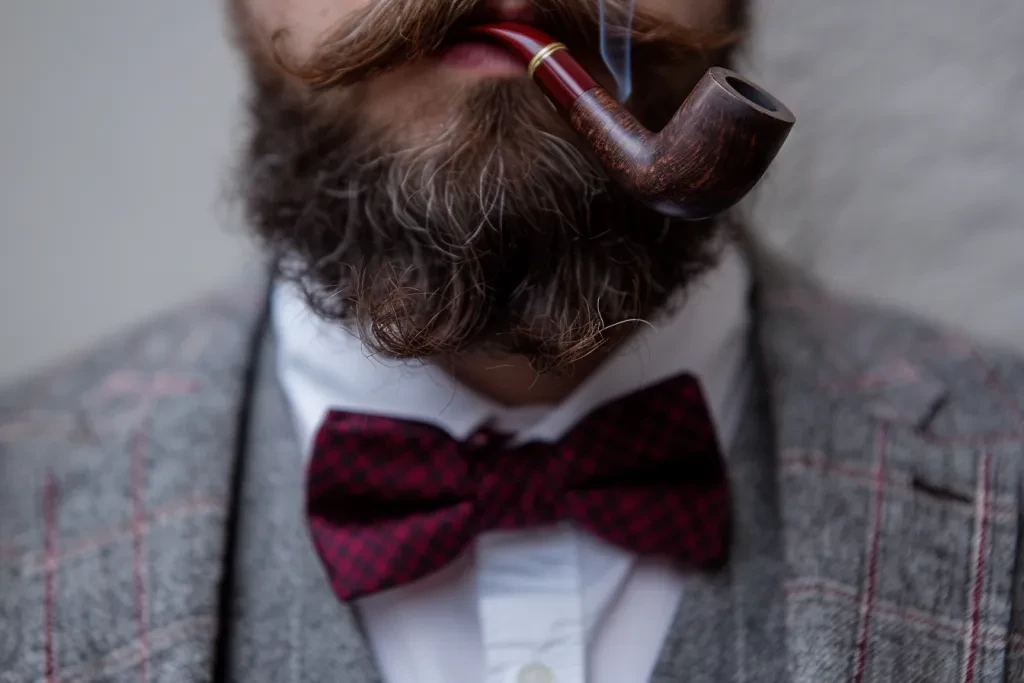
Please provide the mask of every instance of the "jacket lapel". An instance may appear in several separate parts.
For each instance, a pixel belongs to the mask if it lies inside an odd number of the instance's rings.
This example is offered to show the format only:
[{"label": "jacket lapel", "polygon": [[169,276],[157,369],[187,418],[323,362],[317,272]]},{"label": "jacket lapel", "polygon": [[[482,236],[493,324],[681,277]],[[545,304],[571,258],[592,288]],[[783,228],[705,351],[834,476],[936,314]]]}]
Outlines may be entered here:
[{"label": "jacket lapel", "polygon": [[775,416],[783,545],[788,575],[785,586],[787,640],[791,675],[796,683],[831,681],[962,683],[1004,680],[1015,559],[1018,547],[1021,422],[1019,408],[1000,391],[997,368],[963,340],[940,336],[926,326],[840,303],[790,273],[770,269],[763,273],[759,292],[761,337]]}]

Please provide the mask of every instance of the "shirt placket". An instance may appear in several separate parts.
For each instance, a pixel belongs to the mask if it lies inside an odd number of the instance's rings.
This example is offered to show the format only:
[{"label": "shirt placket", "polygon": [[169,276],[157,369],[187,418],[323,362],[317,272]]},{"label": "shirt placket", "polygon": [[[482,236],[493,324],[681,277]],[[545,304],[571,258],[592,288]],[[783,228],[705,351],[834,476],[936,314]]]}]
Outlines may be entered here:
[{"label": "shirt placket", "polygon": [[570,526],[565,524],[531,532],[501,531],[485,533],[479,537],[476,545],[478,608],[486,665],[485,683],[585,683],[585,625],[583,615],[583,596],[577,539]]}]

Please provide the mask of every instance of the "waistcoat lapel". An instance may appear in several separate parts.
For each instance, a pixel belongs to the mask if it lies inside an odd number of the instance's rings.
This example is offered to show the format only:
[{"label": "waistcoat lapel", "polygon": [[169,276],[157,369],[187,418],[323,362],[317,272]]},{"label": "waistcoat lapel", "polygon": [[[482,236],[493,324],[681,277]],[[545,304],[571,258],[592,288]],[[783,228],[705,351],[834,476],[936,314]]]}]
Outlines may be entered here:
[{"label": "waistcoat lapel", "polygon": [[338,601],[330,589],[306,528],[304,505],[304,460],[287,403],[277,379],[273,333],[266,331],[255,386],[243,481],[235,576],[232,644],[232,680],[240,682],[261,681],[288,683],[339,681],[346,683],[376,683],[380,680],[372,655],[362,633],[353,608]]},{"label": "waistcoat lapel", "polygon": [[727,457],[733,510],[732,548],[727,569],[714,573],[695,572],[687,576],[681,604],[675,621],[667,636],[650,683],[673,683],[684,680],[690,683],[783,683],[787,680],[784,641],[784,608],[781,590],[784,572],[781,549],[771,425],[762,376],[758,367],[740,431]]},{"label": "waistcoat lapel", "polygon": [[787,640],[790,673],[795,683],[838,681],[884,683],[963,683],[1004,681],[1012,598],[1012,582],[1018,548],[1020,464],[1019,409],[1001,389],[997,364],[961,340],[940,336],[928,327],[839,303],[793,277],[763,276],[760,289],[761,335],[775,415],[783,544],[788,576],[785,583]]}]

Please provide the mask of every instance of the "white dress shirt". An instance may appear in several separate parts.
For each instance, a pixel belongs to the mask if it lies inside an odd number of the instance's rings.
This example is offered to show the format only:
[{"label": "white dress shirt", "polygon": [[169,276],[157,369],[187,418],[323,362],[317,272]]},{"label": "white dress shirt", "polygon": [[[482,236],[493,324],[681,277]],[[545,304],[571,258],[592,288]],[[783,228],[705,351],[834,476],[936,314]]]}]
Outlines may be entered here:
[{"label": "white dress shirt", "polygon": [[[683,574],[665,561],[638,557],[566,524],[529,530],[482,533],[474,549],[443,570],[414,583],[356,601],[385,683],[640,683],[648,679],[683,595]],[[281,284],[274,293],[273,322],[279,348],[278,373],[292,410],[308,463],[315,434],[328,410],[335,409],[398,417],[431,423],[461,441],[487,423],[522,440],[555,441],[599,405],[685,371],[695,374],[702,382],[723,448],[728,448],[737,429],[748,384],[749,270],[739,251],[731,250],[719,266],[692,290],[674,315],[643,329],[557,406],[505,408],[459,384],[449,374],[430,364],[387,361],[369,355],[355,335],[315,318],[292,287]]]}]

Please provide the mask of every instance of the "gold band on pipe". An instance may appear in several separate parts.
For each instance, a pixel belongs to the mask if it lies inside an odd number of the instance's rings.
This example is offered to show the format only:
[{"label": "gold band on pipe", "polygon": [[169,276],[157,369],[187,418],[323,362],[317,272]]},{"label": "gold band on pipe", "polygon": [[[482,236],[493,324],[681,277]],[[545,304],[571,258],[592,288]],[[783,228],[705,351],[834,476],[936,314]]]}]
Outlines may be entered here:
[{"label": "gold band on pipe", "polygon": [[528,77],[532,80],[536,71],[544,61],[556,52],[567,49],[566,45],[560,42],[554,42],[547,45],[540,50],[536,54],[531,60],[528,65]]}]

